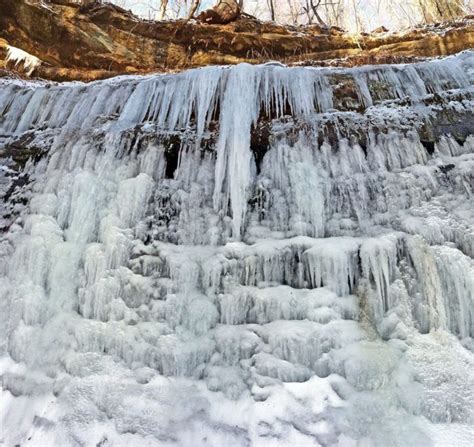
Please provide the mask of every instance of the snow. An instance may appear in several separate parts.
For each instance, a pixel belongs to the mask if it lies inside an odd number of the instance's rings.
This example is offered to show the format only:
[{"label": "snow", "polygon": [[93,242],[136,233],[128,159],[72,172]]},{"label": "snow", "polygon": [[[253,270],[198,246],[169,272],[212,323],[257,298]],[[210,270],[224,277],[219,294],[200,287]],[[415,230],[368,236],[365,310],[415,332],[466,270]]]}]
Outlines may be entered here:
[{"label": "snow", "polygon": [[8,62],[12,61],[16,67],[23,65],[27,75],[30,76],[36,68],[40,66],[42,62],[39,58],[28,53],[22,49],[7,45],[7,56],[6,61]]},{"label": "snow", "polygon": [[[19,167],[5,157],[0,159],[1,218],[6,230],[0,241],[0,333],[1,421],[0,445],[52,445],[267,446],[368,445],[469,445],[473,422],[474,252],[472,174],[474,139],[469,136],[462,145],[447,133],[428,152],[416,131],[421,119],[436,115],[429,103],[435,90],[458,113],[472,113],[470,73],[471,52],[450,58],[411,65],[366,67],[345,70],[290,68],[277,65],[205,68],[172,75],[121,78],[92,83],[51,84],[12,81],[0,83],[0,148],[44,149],[46,154]],[[359,112],[336,111],[331,76],[342,73],[355,79],[363,107]],[[270,138],[258,166],[250,133],[262,115],[271,117]],[[387,99],[371,97],[370,80],[387,83]],[[366,144],[351,137],[363,131]],[[409,105],[398,102],[408,95]]]}]

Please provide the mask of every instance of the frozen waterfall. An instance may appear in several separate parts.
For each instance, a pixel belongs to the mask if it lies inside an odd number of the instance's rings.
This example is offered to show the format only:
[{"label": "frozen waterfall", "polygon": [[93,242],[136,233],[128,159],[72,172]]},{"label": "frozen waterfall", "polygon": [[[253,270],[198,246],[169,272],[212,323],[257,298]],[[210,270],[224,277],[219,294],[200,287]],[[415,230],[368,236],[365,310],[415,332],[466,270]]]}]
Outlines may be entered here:
[{"label": "frozen waterfall", "polygon": [[171,75],[127,76],[86,84],[0,80],[0,376],[0,445],[199,446],[471,446],[474,433],[474,101],[474,53],[467,51],[451,57],[412,64],[338,69],[266,65],[204,68]]}]

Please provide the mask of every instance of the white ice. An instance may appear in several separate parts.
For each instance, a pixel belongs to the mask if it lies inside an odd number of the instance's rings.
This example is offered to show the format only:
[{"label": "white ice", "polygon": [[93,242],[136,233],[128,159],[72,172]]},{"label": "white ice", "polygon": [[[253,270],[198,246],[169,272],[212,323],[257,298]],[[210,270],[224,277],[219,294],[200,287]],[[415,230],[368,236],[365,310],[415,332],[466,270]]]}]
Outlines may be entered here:
[{"label": "white ice", "polygon": [[[290,68],[275,65],[204,68],[178,74],[119,78],[89,84],[0,81],[0,220],[4,229],[0,241],[0,305],[1,445],[285,446],[447,446],[471,446],[473,433],[474,239],[473,191],[474,138],[463,141],[446,131],[431,148],[420,140],[418,125],[442,112],[472,115],[472,52],[448,58],[406,65],[334,69]],[[360,103],[360,111],[338,110],[333,85],[341,74],[354,80]],[[20,166],[2,151],[28,149],[39,156]],[[269,126],[263,155],[252,138],[261,123]]]},{"label": "white ice", "polygon": [[37,67],[41,65],[42,61],[35,56],[19,48],[7,45],[7,56],[6,61],[8,62],[12,61],[15,66],[23,65],[27,75],[30,76]]}]

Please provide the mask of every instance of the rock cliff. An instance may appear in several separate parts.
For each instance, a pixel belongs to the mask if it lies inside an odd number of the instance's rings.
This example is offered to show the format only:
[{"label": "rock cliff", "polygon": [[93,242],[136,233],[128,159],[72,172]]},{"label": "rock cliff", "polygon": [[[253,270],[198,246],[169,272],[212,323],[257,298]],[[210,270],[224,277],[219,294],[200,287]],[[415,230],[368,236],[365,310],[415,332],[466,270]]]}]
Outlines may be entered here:
[{"label": "rock cliff", "polygon": [[[255,64],[275,60],[288,64],[325,65],[354,65],[410,61],[416,58],[450,55],[474,46],[474,20],[470,16],[459,22],[418,28],[401,32],[387,32],[383,30],[356,37],[336,28],[324,29],[318,26],[302,27],[283,26],[262,22],[246,15],[226,25],[212,25],[191,21],[177,21],[157,22],[141,20],[128,11],[112,5],[98,5],[85,8],[65,0],[54,0],[46,6],[27,0],[0,0],[0,70],[7,73],[16,70],[23,74],[30,71],[32,76],[58,81],[71,80],[96,80],[120,74],[166,72],[210,65],[233,64],[244,62]],[[19,57],[7,59],[10,47],[20,49],[38,58],[40,63],[25,69]]]}]

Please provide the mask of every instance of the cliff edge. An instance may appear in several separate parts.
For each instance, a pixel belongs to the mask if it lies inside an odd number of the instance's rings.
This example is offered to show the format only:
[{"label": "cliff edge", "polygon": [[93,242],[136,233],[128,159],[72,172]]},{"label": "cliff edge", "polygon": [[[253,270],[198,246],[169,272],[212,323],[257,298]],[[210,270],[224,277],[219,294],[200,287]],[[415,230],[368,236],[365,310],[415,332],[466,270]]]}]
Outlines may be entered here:
[{"label": "cliff edge", "polygon": [[160,22],[142,20],[124,9],[108,4],[83,7],[65,0],[54,0],[46,5],[28,0],[0,0],[0,73],[10,75],[14,72],[56,81],[75,80],[89,81],[122,74],[165,72],[210,65],[234,64],[243,62],[262,63],[275,60],[289,64],[326,65],[355,65],[411,61],[418,58],[450,55],[474,46],[474,18],[467,17],[461,21],[428,26],[397,32],[376,31],[356,37],[334,27],[326,29],[316,25],[303,27],[283,26],[258,20],[250,16],[243,15],[231,23],[220,25],[181,20]]}]

